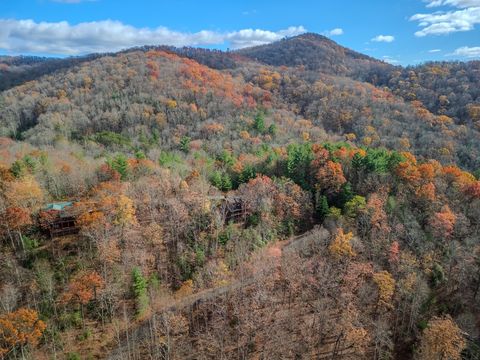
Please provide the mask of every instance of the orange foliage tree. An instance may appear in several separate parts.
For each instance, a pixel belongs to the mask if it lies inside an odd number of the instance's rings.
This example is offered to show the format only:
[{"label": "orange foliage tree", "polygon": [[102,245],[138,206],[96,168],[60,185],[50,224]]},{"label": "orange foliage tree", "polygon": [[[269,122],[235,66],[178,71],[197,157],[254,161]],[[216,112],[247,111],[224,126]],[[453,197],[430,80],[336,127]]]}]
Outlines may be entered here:
[{"label": "orange foliage tree", "polygon": [[435,178],[437,170],[437,168],[441,165],[430,162],[431,163],[425,163],[418,166],[418,170],[422,179],[425,181],[431,181]]},{"label": "orange foliage tree", "polygon": [[239,92],[235,82],[231,75],[219,72],[190,59],[182,58],[181,61],[183,64],[180,69],[180,74],[183,78],[183,86],[191,91],[195,94],[205,94],[211,91],[218,97],[226,99],[238,107],[242,105],[244,100],[242,94]]},{"label": "orange foliage tree", "polygon": [[19,207],[11,206],[13,207],[8,207],[3,215],[2,224],[6,229],[9,234],[13,244],[13,239],[11,235],[11,231],[17,232],[19,240],[23,248],[23,239],[21,231],[27,226],[32,224],[31,214],[27,209]]},{"label": "orange foliage tree", "polygon": [[46,328],[46,324],[38,318],[38,313],[34,310],[22,308],[4,315],[0,315],[0,357],[2,358],[17,347],[21,347],[22,352],[23,354],[23,348],[28,345],[35,346],[39,340]]},{"label": "orange foliage tree", "polygon": [[81,271],[71,279],[66,290],[61,297],[61,301],[64,303],[72,303],[80,306],[83,326],[84,324],[84,306],[97,296],[97,292],[104,287],[104,282],[101,276],[96,271]]},{"label": "orange foliage tree", "polygon": [[6,189],[5,193],[5,197],[8,203],[12,206],[27,208],[34,208],[40,204],[43,199],[43,193],[37,181],[31,176],[25,176],[24,178],[18,179],[9,183]]},{"label": "orange foliage tree", "polygon": [[430,225],[432,229],[434,235],[439,238],[443,237],[448,239],[453,234],[454,228],[456,221],[456,216],[451,210],[448,205],[442,207],[441,211],[434,214],[430,221]]},{"label": "orange foliage tree", "polygon": [[63,293],[62,297],[62,301],[66,303],[72,302],[84,305],[91,301],[96,295],[98,290],[103,287],[103,280],[101,276],[94,271],[82,271],[74,276],[69,283],[67,290]]},{"label": "orange foliage tree", "polygon": [[223,125],[216,122],[211,122],[213,123],[209,123],[202,126],[202,132],[206,137],[220,133],[224,131],[224,127]]},{"label": "orange foliage tree", "polygon": [[328,160],[325,164],[318,169],[316,173],[317,185],[317,189],[322,192],[329,194],[337,193],[341,189],[342,185],[346,183],[346,179],[343,172],[341,164]]},{"label": "orange foliage tree", "polygon": [[399,262],[400,258],[400,246],[398,242],[399,241],[394,241],[391,245],[389,251],[389,260],[390,264],[396,264]]},{"label": "orange foliage tree", "polygon": [[83,232],[97,242],[108,240],[108,238],[115,229],[119,230],[123,240],[125,230],[129,227],[137,223],[134,204],[132,200],[124,194],[124,186],[116,182],[106,182],[101,184],[95,189],[91,201],[83,202],[76,204],[79,213],[78,222]]},{"label": "orange foliage tree", "polygon": [[403,152],[402,155],[407,159],[404,161],[399,163],[396,169],[396,175],[402,180],[408,184],[412,184],[414,185],[421,179],[421,175],[417,166],[417,162],[415,158],[412,154],[407,152]]},{"label": "orange foliage tree", "polygon": [[280,74],[276,72],[270,71],[267,69],[261,69],[259,75],[254,78],[255,82],[258,83],[261,88],[268,91],[278,89],[281,81],[281,76]]},{"label": "orange foliage tree", "polygon": [[443,170],[443,174],[448,182],[452,183],[452,185],[459,189],[464,189],[476,181],[475,177],[471,174],[467,172],[462,170],[455,166],[447,166],[442,169]]},{"label": "orange foliage tree", "polygon": [[436,189],[434,183],[430,182],[429,183],[422,185],[416,190],[416,194],[418,198],[428,202],[430,203],[435,201],[436,199]]}]

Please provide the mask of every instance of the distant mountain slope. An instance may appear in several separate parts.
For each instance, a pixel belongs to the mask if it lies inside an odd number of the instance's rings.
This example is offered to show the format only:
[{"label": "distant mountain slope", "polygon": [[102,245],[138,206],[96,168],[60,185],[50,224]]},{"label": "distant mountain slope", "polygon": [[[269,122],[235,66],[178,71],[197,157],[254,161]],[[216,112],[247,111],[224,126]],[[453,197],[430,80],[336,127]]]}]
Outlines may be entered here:
[{"label": "distant mountain slope", "polygon": [[176,54],[182,57],[185,57],[194,60],[199,63],[207,66],[213,69],[221,70],[237,68],[240,62],[249,61],[252,60],[247,57],[242,56],[234,52],[225,52],[221,50],[190,47],[183,47],[179,48],[172,46],[143,46],[125,50],[118,54],[139,51],[147,52],[150,51],[163,51]]},{"label": "distant mountain slope", "polygon": [[386,86],[395,94],[402,97],[408,101],[420,101],[428,110],[437,115],[445,115],[453,119],[457,124],[461,124],[480,129],[480,61],[470,61],[468,62],[430,62],[413,67],[399,68],[391,72],[386,82],[376,84],[379,86]]},{"label": "distant mountain slope", "polygon": [[[37,145],[52,145],[62,139],[84,143],[92,141],[103,144],[137,144],[162,141],[163,146],[173,148],[177,140],[187,134],[191,139],[202,140],[208,133],[221,131],[229,134],[232,147],[240,149],[250,142],[248,131],[253,130],[249,121],[257,111],[267,112],[268,123],[276,126],[275,136],[269,141],[279,144],[288,143],[292,136],[304,136],[315,141],[325,140],[327,136],[352,139],[359,144],[401,150],[409,149],[419,156],[434,158],[446,163],[454,162],[472,170],[480,167],[480,134],[474,127],[467,133],[463,127],[432,114],[418,103],[410,104],[391,92],[343,76],[339,77],[295,68],[267,67],[253,61],[230,57],[235,63],[232,69],[216,70],[185,57],[164,50],[128,51],[100,58],[46,75],[0,94],[0,135],[26,140]],[[190,51],[189,55],[216,63],[222,52]]]},{"label": "distant mountain slope", "polygon": [[213,69],[232,69],[237,67],[239,61],[250,61],[250,59],[235,53],[217,50],[189,47],[178,48],[171,46],[142,46],[140,47],[130,48],[117,53],[99,53],[86,55],[77,57],[57,58],[53,58],[33,56],[0,56],[0,91],[4,91],[29,81],[36,80],[45,75],[53,74],[57,71],[64,69],[68,69],[77,65],[106,56],[116,56],[133,52],[164,51],[194,60]]},{"label": "distant mountain slope", "polygon": [[458,63],[430,64],[409,68],[395,67],[345,48],[320,35],[306,34],[271,44],[236,52],[159,46],[146,46],[111,54],[101,54],[66,59],[6,58],[11,65],[4,71],[19,74],[10,85],[30,81],[0,94],[0,135],[27,140],[37,144],[51,144],[62,138],[79,141],[97,139],[96,133],[109,132],[140,141],[139,129],[146,134],[155,134],[156,142],[162,133],[164,145],[173,146],[174,139],[187,133],[193,139],[213,123],[220,124],[224,131],[239,137],[238,129],[247,130],[242,117],[251,117],[256,111],[265,111],[278,128],[275,143],[288,143],[293,122],[299,120],[298,131],[311,139],[316,133],[322,140],[326,130],[330,136],[347,136],[360,144],[412,151],[418,156],[438,159],[443,163],[455,163],[472,170],[480,169],[480,119],[478,63]]},{"label": "distant mountain slope", "polygon": [[31,56],[0,56],[0,92],[29,81],[35,80],[44,75],[50,74],[58,70],[68,68],[79,64],[88,61],[101,57],[104,54],[93,54],[80,57],[58,58],[51,58]]},{"label": "distant mountain slope", "polygon": [[239,50],[237,54],[274,66],[286,66],[290,67],[303,66],[308,70],[319,71],[323,73],[350,77],[354,79],[370,83],[378,87],[387,87],[395,94],[407,101],[415,101],[414,106],[424,107],[437,116],[446,115],[458,125],[466,125],[470,128],[480,129],[480,61],[460,62],[431,62],[415,66],[404,67],[391,65],[341,46],[324,36],[316,34],[308,33],[270,44]]},{"label": "distant mountain slope", "polygon": [[239,50],[236,53],[264,63],[275,66],[303,66],[310,70],[318,70],[325,73],[339,75],[355,75],[356,78],[363,72],[364,76],[368,74],[373,70],[379,71],[381,70],[385,71],[390,70],[395,67],[389,64],[341,46],[324,36],[312,33],[308,33],[265,45]]},{"label": "distant mountain slope", "polygon": [[218,119],[226,123],[236,114],[255,109],[258,104],[270,102],[265,90],[247,83],[241,78],[209,68],[187,58],[163,51],[151,50],[126,52],[104,57],[44,76],[0,93],[0,135],[23,139],[40,144],[50,144],[61,138],[78,140],[106,131],[133,137],[141,131],[158,137],[160,132],[166,128],[165,143],[170,143],[175,136],[169,132],[177,126],[188,127],[192,135],[204,120]]},{"label": "distant mountain slope", "polygon": [[[202,64],[215,69],[235,69],[239,63],[247,61],[258,61],[267,65],[292,67],[303,65],[308,69],[334,75],[350,76],[358,80],[387,83],[389,78],[387,74],[395,68],[388,64],[339,45],[333,41],[321,35],[309,33],[265,45],[232,52],[189,47],[176,48],[171,46],[145,46],[128,49],[118,54],[140,51],[158,50],[171,52],[194,60]],[[116,56],[112,53],[108,54],[91,54],[79,57],[59,58],[51,58],[27,56],[6,56],[0,57],[0,92],[59,70],[64,69],[105,56]]]}]

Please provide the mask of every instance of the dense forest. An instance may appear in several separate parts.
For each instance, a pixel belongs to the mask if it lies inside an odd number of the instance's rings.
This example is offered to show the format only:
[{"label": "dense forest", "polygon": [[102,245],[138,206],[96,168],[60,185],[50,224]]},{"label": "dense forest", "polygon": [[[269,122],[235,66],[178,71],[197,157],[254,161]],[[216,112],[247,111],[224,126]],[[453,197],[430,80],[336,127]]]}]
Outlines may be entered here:
[{"label": "dense forest", "polygon": [[144,46],[117,53],[62,59],[1,57],[0,62],[0,329],[0,359],[458,359],[480,359],[480,62],[456,63],[430,63],[408,68],[396,67],[342,47],[321,35],[305,34],[267,45],[229,52],[200,49]]}]

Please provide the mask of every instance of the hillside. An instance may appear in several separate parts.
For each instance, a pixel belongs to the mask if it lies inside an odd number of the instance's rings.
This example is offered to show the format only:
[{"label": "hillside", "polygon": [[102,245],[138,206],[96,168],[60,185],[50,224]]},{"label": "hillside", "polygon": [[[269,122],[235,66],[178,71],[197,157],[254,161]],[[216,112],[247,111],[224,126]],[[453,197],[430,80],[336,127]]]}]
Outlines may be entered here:
[{"label": "hillside", "polygon": [[424,107],[434,114],[448,116],[459,125],[466,125],[470,128],[478,129],[479,113],[478,108],[479,96],[478,84],[480,80],[480,61],[460,62],[433,62],[405,68],[393,66],[343,47],[321,35],[308,33],[270,44],[241,50],[236,53],[269,65],[294,67],[303,66],[307,69],[333,75],[348,76],[355,80],[365,81],[379,87],[385,87],[391,90],[395,95],[400,96],[407,101],[413,101]]},{"label": "hillside", "polygon": [[433,62],[413,67],[398,69],[390,74],[388,81],[384,81],[381,85],[389,87],[393,93],[402,97],[407,101],[420,102],[433,113],[439,115],[445,115],[451,118],[458,124],[466,125],[468,128],[479,129],[479,106],[480,93],[478,86],[480,79],[480,61],[470,61],[468,62]]},{"label": "hillside", "polygon": [[189,48],[143,47],[112,54],[93,55],[80,60],[2,59],[18,72],[0,96],[0,358],[63,359],[231,359],[285,358],[290,359],[435,359],[446,351],[452,358],[474,359],[479,358],[480,219],[480,135],[476,109],[479,105],[478,63],[434,63],[411,68],[394,67],[340,46],[320,35],[305,34],[264,46],[229,52]]},{"label": "hillside", "polygon": [[58,58],[51,58],[28,56],[0,56],[0,91],[4,91],[20,84],[40,78],[40,77],[57,71],[61,69],[72,67],[83,62],[91,60],[103,56],[99,54],[93,54],[88,56],[60,59]]},{"label": "hillside", "polygon": [[[60,139],[90,144],[94,144],[98,133],[111,133],[129,139],[130,146],[136,146],[147,152],[151,142],[161,138],[163,147],[174,148],[174,139],[187,134],[192,140],[204,138],[203,128],[215,123],[219,123],[241,149],[247,142],[232,130],[246,125],[239,118],[256,112],[258,108],[267,110],[269,123],[276,123],[279,131],[272,143],[283,144],[290,142],[290,122],[294,122],[297,133],[307,132],[313,141],[325,139],[324,131],[332,137],[348,138],[356,144],[400,150],[409,150],[418,156],[437,159],[444,164],[454,163],[473,171],[480,168],[480,129],[464,116],[460,119],[452,118],[432,107],[433,114],[422,102],[396,96],[405,94],[392,85],[392,90],[349,79],[301,69],[268,67],[242,58],[232,58],[230,54],[224,55],[236,65],[224,70],[213,69],[165,49],[151,49],[129,51],[84,62],[4,92],[2,96],[0,135],[27,140],[34,145],[52,145]],[[223,53],[218,52],[178,49],[177,53],[200,59],[211,58],[210,63],[217,63]],[[467,113],[473,102],[471,95],[468,102],[455,111]],[[475,97],[475,87],[470,90]]]},{"label": "hillside", "polygon": [[389,71],[394,67],[389,64],[341,46],[330,39],[322,35],[311,33],[307,33],[301,35],[285,39],[281,41],[256,47],[239,50],[237,53],[242,55],[269,65],[278,66],[287,66],[291,67],[302,66],[309,70],[314,70],[333,75],[345,75],[365,79],[371,76],[375,73],[384,73]]}]

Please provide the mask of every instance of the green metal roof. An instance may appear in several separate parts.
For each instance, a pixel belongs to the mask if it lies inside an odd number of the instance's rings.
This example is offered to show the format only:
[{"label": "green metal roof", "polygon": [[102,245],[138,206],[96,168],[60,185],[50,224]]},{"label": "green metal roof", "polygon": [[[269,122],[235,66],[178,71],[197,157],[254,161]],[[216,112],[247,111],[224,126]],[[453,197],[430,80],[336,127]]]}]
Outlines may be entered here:
[{"label": "green metal roof", "polygon": [[45,206],[45,210],[54,210],[61,211],[65,209],[65,208],[73,205],[73,202],[69,201],[70,202],[64,202],[50,203]]}]

